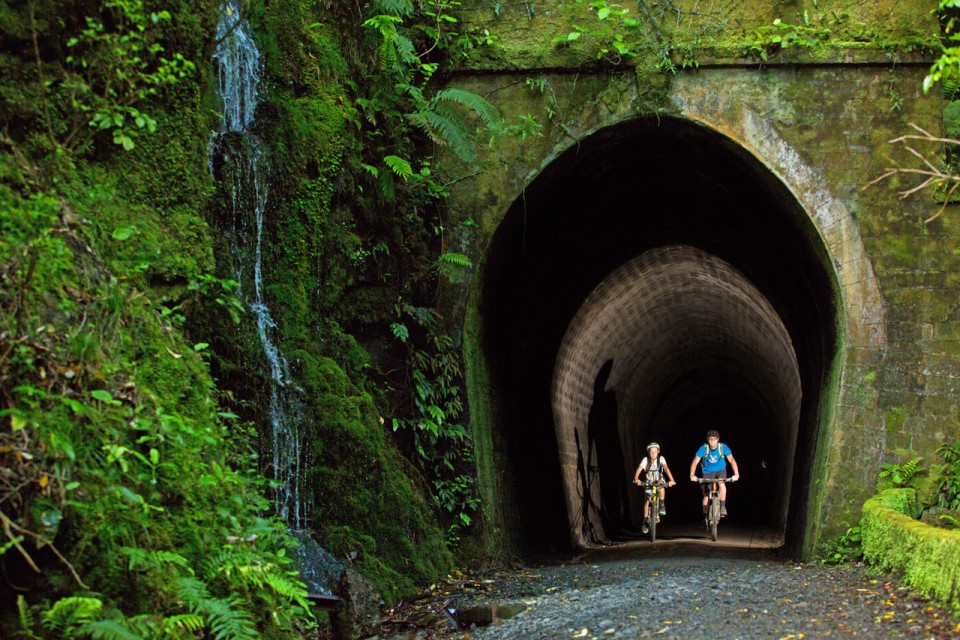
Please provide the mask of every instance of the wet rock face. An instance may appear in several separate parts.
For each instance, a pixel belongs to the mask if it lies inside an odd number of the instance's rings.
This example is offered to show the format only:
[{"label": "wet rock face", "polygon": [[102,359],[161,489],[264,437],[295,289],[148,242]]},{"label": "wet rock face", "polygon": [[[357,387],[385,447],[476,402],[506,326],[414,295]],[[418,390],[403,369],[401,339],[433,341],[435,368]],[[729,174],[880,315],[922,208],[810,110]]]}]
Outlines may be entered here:
[{"label": "wet rock face", "polygon": [[346,640],[371,637],[378,633],[380,625],[380,609],[382,602],[379,594],[371,582],[356,571],[347,566],[341,575],[335,594],[341,598],[339,607],[333,617],[334,637]]}]

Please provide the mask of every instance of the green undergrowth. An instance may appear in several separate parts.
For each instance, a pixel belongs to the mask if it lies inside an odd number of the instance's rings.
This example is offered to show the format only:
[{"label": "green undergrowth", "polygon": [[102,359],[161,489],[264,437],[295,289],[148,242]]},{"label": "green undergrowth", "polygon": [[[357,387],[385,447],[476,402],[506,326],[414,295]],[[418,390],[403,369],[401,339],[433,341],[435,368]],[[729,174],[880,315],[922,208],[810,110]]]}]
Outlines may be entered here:
[{"label": "green undergrowth", "polygon": [[211,185],[202,159],[207,132],[203,103],[205,79],[193,62],[206,55],[217,6],[213,3],[166,3],[162,9],[136,0],[108,0],[101,3],[0,3],[0,28],[3,32],[0,120],[0,388],[0,521],[0,557],[6,579],[0,587],[0,636],[26,638],[203,636],[218,638],[286,637],[303,634],[313,625],[305,590],[289,563],[292,542],[262,494],[249,425],[236,421],[209,372],[208,345],[191,339],[185,305],[229,306],[228,296],[203,297],[214,264],[205,213]]},{"label": "green undergrowth", "polygon": [[[231,416],[221,411],[201,346],[190,343],[150,293],[121,280],[110,271],[66,201],[51,193],[22,198],[4,186],[0,190],[4,215],[0,262],[5,285],[0,296],[4,430],[0,436],[4,537],[0,546],[6,574],[2,628],[43,637],[82,636],[102,627],[150,634],[166,624],[209,630],[214,637],[250,637],[288,632],[309,625],[305,590],[290,573],[289,542],[283,524],[270,517],[243,440],[230,438]],[[266,612],[275,609],[285,612],[279,618]]]}]

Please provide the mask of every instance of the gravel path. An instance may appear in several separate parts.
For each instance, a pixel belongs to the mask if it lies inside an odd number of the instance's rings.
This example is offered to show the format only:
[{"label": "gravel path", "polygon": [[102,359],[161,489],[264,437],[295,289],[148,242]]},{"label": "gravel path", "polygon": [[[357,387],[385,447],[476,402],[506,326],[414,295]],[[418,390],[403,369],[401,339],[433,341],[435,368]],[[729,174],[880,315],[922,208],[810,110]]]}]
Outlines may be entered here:
[{"label": "gravel path", "polygon": [[902,587],[896,579],[871,574],[862,566],[853,564],[832,567],[783,561],[773,553],[678,545],[658,547],[654,556],[650,547],[621,548],[612,552],[595,552],[576,559],[478,576],[437,586],[434,601],[457,610],[457,618],[466,626],[497,603],[497,615],[510,616],[510,605],[519,605],[520,613],[467,631],[453,631],[449,622],[437,613],[435,625],[385,637],[458,638],[468,639],[653,638],[692,640],[827,638],[960,638],[958,619]]}]

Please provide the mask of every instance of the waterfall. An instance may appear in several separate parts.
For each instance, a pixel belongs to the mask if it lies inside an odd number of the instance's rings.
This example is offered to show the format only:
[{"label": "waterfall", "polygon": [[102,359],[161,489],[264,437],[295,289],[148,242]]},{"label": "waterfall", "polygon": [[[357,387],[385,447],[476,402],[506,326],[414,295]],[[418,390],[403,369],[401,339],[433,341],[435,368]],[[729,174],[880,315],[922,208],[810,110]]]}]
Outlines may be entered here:
[{"label": "waterfall", "polygon": [[[228,218],[224,232],[228,237],[233,261],[234,278],[241,284],[237,294],[255,316],[258,335],[271,376],[269,415],[272,432],[272,464],[276,509],[291,528],[301,529],[308,511],[301,495],[302,480],[300,422],[303,407],[296,391],[289,386],[289,370],[286,358],[275,342],[276,324],[263,294],[263,271],[262,258],[265,210],[267,206],[269,162],[263,146],[253,129],[260,79],[260,54],[252,37],[249,23],[241,16],[238,1],[226,0],[221,3],[214,60],[217,68],[223,117],[220,129],[212,134],[208,148],[208,167],[228,196]],[[253,226],[252,238],[249,230],[251,221]]]}]

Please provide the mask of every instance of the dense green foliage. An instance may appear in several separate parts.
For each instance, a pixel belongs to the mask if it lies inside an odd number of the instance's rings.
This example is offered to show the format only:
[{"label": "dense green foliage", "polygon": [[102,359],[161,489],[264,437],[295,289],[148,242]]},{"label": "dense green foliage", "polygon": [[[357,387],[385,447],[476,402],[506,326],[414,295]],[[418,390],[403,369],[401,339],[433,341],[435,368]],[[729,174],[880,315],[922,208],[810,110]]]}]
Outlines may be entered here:
[{"label": "dense green foliage", "polygon": [[260,492],[255,463],[235,416],[226,410],[205,362],[206,345],[187,339],[183,303],[236,307],[229,288],[206,273],[213,265],[204,213],[210,186],[204,172],[203,84],[194,61],[206,58],[215,5],[169,5],[156,11],[139,0],[107,0],[102,3],[2,3],[3,48],[0,270],[0,381],[4,429],[0,434],[4,583],[1,629],[29,637],[169,637],[203,632],[217,639],[284,635],[312,624],[305,592],[287,558],[293,544]]},{"label": "dense green foliage", "polygon": [[[156,4],[135,0],[1,3],[0,104],[0,388],[2,392],[0,558],[22,597],[4,590],[1,630],[30,637],[248,637],[296,635],[311,624],[304,591],[289,560],[293,543],[271,506],[265,473],[270,450],[264,394],[269,382],[250,316],[237,298],[225,239],[207,225],[222,223],[225,195],[207,173],[206,148],[215,113],[210,57],[218,8],[213,2]],[[455,30],[454,3],[375,2],[361,15],[349,3],[320,13],[312,2],[248,4],[268,78],[257,120],[272,159],[264,282],[302,410],[309,526],[328,550],[351,558],[390,600],[445,572],[452,560],[435,518],[441,506],[459,532],[476,507],[464,430],[434,452],[400,439],[413,460],[444,460],[443,468],[406,463],[387,436],[385,415],[409,421],[407,375],[382,377],[376,369],[420,370],[433,352],[447,368],[426,374],[442,381],[447,399],[459,394],[459,356],[442,330],[412,332],[409,351],[388,330],[398,304],[429,305],[439,276],[455,277],[472,267],[463,255],[445,250],[450,235],[439,218],[444,188],[434,177],[431,157],[413,150],[440,144],[469,162],[476,143],[498,133],[499,117],[488,102],[466,91],[429,89],[446,55],[462,55],[481,41]],[[419,474],[432,474],[433,504]]]}]

